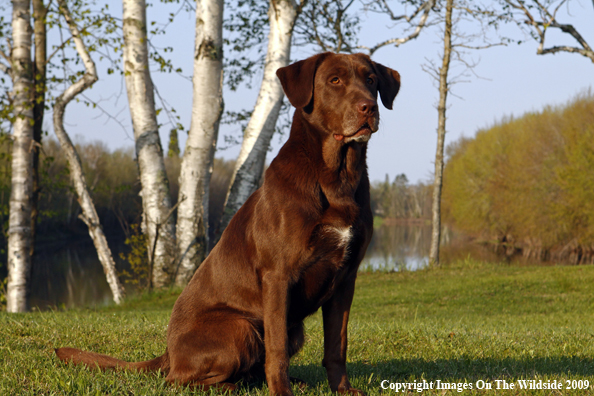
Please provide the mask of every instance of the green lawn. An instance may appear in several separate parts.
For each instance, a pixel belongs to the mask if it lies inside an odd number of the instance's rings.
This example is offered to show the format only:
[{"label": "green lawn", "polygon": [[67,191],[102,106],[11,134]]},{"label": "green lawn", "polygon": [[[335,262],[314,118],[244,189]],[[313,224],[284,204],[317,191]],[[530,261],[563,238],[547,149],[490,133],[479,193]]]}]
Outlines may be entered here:
[{"label": "green lawn", "polygon": [[[352,384],[370,394],[396,394],[394,389],[381,390],[381,384],[426,382],[434,386],[422,394],[460,394],[457,390],[436,389],[437,381],[472,386],[461,394],[563,394],[591,394],[591,390],[566,390],[566,385],[583,386],[585,379],[593,384],[589,387],[594,390],[594,266],[514,266],[462,262],[444,268],[404,273],[360,273],[351,317],[348,367]],[[101,372],[78,367],[64,367],[54,356],[53,347],[72,346],[108,354],[128,360],[147,360],[163,353],[168,316],[177,293],[168,291],[129,300],[123,307],[20,314],[0,313],[0,395],[22,394],[49,395],[143,395],[192,394],[196,392],[169,387],[160,376],[121,371]],[[330,394],[321,364],[323,339],[320,314],[306,320],[307,340],[304,350],[292,360],[291,374],[311,383],[305,393],[311,395]],[[533,380],[544,383],[561,382],[562,390],[518,390],[518,380]],[[243,384],[238,394],[267,395],[266,384]],[[509,390],[495,389],[504,381],[517,387]],[[490,392],[476,390],[477,382],[493,388]]]}]

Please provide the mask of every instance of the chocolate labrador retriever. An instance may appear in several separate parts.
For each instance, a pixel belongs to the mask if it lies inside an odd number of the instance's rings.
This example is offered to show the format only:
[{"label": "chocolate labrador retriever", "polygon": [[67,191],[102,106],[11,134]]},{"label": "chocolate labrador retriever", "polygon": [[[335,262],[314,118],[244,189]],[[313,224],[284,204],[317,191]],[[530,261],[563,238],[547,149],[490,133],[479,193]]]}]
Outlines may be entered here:
[{"label": "chocolate labrador retriever", "polygon": [[162,370],[170,383],[202,387],[217,386],[234,390],[234,381],[246,376],[265,375],[271,395],[292,395],[288,371],[290,359],[304,344],[303,320],[321,307],[323,312],[324,354],[323,362],[331,390],[340,393],[363,394],[350,386],[346,371],[347,325],[358,268],[372,236],[372,217],[366,161],[367,142],[379,126],[378,91],[385,107],[390,110],[400,86],[399,74],[362,54],[346,55],[322,53],[278,70],[277,75],[290,102],[296,109],[289,138],[266,172],[263,185],[246,202],[233,218],[218,243],[197,271],[174,305],[167,333],[167,348],[162,356],[146,362],[130,363],[104,355],[67,348],[56,349],[57,356],[63,361],[103,368],[127,368],[145,371]]}]

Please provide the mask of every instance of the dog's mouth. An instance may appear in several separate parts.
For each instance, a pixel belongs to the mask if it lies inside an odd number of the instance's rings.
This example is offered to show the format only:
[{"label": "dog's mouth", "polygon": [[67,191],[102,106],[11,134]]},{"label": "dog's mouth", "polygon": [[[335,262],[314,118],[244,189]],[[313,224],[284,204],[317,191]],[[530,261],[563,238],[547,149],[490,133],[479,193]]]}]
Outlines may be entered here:
[{"label": "dog's mouth", "polygon": [[353,141],[361,142],[365,142],[369,140],[371,136],[371,134],[375,132],[369,124],[368,122],[365,122],[354,134],[347,136],[340,134],[334,134],[333,137],[338,141],[343,141],[346,143]]}]

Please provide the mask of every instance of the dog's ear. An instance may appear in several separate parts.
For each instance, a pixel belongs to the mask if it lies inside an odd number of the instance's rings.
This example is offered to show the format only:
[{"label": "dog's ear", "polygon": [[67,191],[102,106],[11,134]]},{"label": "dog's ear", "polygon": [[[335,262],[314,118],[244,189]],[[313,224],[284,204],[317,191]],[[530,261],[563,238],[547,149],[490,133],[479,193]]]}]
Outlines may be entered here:
[{"label": "dog's ear", "polygon": [[322,53],[284,67],[277,70],[276,74],[280,81],[284,91],[291,104],[296,108],[302,108],[308,105],[312,99],[314,83],[315,72],[319,63],[329,54],[327,53]]},{"label": "dog's ear", "polygon": [[400,88],[400,76],[398,72],[375,62],[373,64],[379,80],[378,83],[378,88],[383,105],[388,109],[392,109],[393,102]]}]

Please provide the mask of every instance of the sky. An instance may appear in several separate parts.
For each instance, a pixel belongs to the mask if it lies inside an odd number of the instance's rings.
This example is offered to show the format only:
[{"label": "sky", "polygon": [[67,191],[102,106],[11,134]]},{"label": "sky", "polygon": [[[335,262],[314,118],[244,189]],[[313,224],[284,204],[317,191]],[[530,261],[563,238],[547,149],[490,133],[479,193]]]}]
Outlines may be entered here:
[{"label": "sky", "polygon": [[[514,26],[504,28],[503,34],[525,41],[522,45],[514,44],[469,52],[466,60],[477,64],[468,80],[454,85],[448,100],[446,145],[462,137],[472,137],[478,130],[486,128],[507,117],[518,117],[527,112],[535,112],[548,105],[561,105],[594,87],[594,63],[587,58],[577,54],[536,55],[537,43]],[[397,47],[385,47],[374,54],[372,59],[401,73],[402,86],[391,112],[380,105],[380,129],[369,142],[368,155],[369,174],[372,181],[383,181],[387,174],[391,181],[396,175],[404,173],[411,182],[427,182],[432,179],[436,146],[437,111],[438,91],[435,81],[423,68],[429,61],[440,62],[442,32],[436,28],[425,30],[416,40]],[[78,104],[70,105],[66,112],[66,127],[71,136],[82,142],[102,141],[109,149],[133,147],[133,138],[123,79],[120,75],[108,75],[99,64],[99,81],[85,95],[98,103],[110,116]],[[154,45],[168,45],[175,48],[171,56],[175,65],[182,68],[184,75],[156,73],[151,74],[159,95],[175,110],[186,130],[189,129],[192,97],[191,77],[194,34],[194,15],[181,13],[168,28],[167,35],[158,37]],[[594,47],[594,9],[588,0],[571,0],[568,7],[562,9],[558,18],[560,22],[573,24],[587,41]],[[399,37],[398,30],[391,28],[387,19],[377,15],[362,15],[364,21],[359,36],[360,45],[372,45],[387,38]],[[234,93],[225,88],[224,95],[225,107],[229,111],[252,108],[256,100],[261,76],[257,76],[250,89],[244,87]],[[216,156],[231,159],[237,157],[240,146],[225,147],[224,135],[240,136],[240,127],[236,125],[221,125]],[[163,20],[163,16],[175,10],[172,5],[148,7],[148,20]],[[547,45],[565,44],[574,45],[571,37],[551,30],[547,37]],[[288,136],[274,136],[266,162],[271,161]],[[316,53],[310,49],[294,49],[291,56],[294,62]],[[164,125],[160,130],[163,146],[166,151],[170,126]],[[186,139],[183,132],[179,138],[182,149]],[[159,121],[165,124],[167,120],[163,112]],[[460,66],[455,66],[454,73],[461,71]],[[111,9],[118,7],[118,2]]]}]

